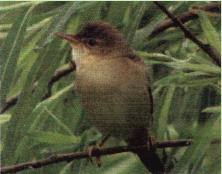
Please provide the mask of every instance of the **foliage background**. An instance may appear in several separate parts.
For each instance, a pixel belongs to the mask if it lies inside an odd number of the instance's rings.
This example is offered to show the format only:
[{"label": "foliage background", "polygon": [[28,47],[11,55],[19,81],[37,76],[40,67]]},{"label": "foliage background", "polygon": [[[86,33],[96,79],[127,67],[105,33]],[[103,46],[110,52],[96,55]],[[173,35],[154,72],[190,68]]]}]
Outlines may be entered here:
[{"label": "foliage background", "polygon": [[[69,44],[54,37],[51,33],[57,31],[71,33],[78,31],[87,21],[102,20],[116,26],[124,35],[127,41],[131,44],[135,51],[150,67],[149,71],[152,81],[152,88],[154,99],[154,120],[153,131],[157,140],[180,139],[194,138],[194,142],[191,146],[171,149],[167,149],[163,152],[158,152],[164,157],[167,166],[172,166],[171,173],[207,174],[220,173],[220,144],[211,144],[211,141],[216,139],[220,141],[220,105],[221,91],[220,76],[221,70],[202,50],[191,41],[185,38],[183,33],[177,28],[171,28],[152,38],[148,39],[153,30],[167,18],[152,2],[38,2],[0,2],[1,91],[1,108],[5,106],[7,98],[21,91],[17,104],[13,107],[0,115],[1,133],[1,141],[2,167],[17,163],[45,158],[53,154],[86,150],[90,144],[94,144],[100,140],[101,134],[85,122],[84,113],[76,95],[73,84],[75,77],[74,73],[68,75],[54,84],[51,97],[45,100],[41,100],[47,92],[47,85],[55,70],[68,63],[71,57]],[[148,173],[138,159],[131,152],[102,157],[102,167],[98,168],[85,160],[76,160],[69,163],[60,163],[37,169],[24,171],[20,173],[57,173],[61,174],[76,173],[98,174],[111,173],[119,174],[124,173]],[[211,46],[220,55],[221,21],[220,13],[197,11],[198,19],[189,21],[186,25],[197,38]],[[178,15],[191,10],[193,6],[197,7],[212,2],[164,2],[165,6],[173,13]],[[104,145],[107,147],[123,145],[123,141],[112,138]],[[33,93],[32,87],[37,80],[38,84]]]}]

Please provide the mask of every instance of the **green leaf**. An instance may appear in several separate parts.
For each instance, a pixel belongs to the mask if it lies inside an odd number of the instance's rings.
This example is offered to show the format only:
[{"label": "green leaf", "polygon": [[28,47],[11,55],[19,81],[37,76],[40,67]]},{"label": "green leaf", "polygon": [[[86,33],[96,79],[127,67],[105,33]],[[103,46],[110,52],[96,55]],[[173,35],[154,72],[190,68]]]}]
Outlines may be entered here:
[{"label": "green leaf", "polygon": [[59,91],[55,94],[49,98],[43,101],[36,106],[33,110],[33,114],[35,114],[35,115],[39,113],[43,110],[44,110],[45,107],[48,107],[55,101],[59,98],[62,97],[67,94],[67,92],[71,91],[73,89],[74,85],[73,83],[71,84]]},{"label": "green leaf", "polygon": [[37,44],[36,48],[38,49],[41,48],[52,41],[55,38],[52,33],[55,32],[61,31],[67,23],[73,14],[78,12],[80,10],[86,9],[99,2],[82,2],[78,1],[80,2],[67,2],[64,6],[64,7],[60,9],[60,11],[51,22],[51,23],[48,29],[41,38],[41,39]]},{"label": "green leaf", "polygon": [[142,28],[137,31],[136,32],[133,42],[133,44],[132,44],[135,50],[136,49],[140,48],[140,45],[145,42],[146,39],[147,41],[147,38],[153,31],[163,20],[166,17],[164,13],[160,13],[159,15],[153,17],[149,23],[143,28]]},{"label": "green leaf", "polygon": [[167,127],[168,115],[172,100],[176,87],[173,85],[171,85],[167,90],[167,92],[164,98],[164,101],[162,106],[161,109],[159,117],[158,132],[157,131],[158,135],[158,139],[160,140],[163,140],[164,139],[164,135],[166,131]]},{"label": "green leaf", "polygon": [[73,169],[72,168],[73,162],[70,162],[66,164],[59,172],[59,174],[70,174],[71,173]]},{"label": "green leaf", "polygon": [[201,170],[198,170],[197,173],[211,174],[215,173],[216,174],[220,174],[221,172],[221,163],[219,162],[221,159],[219,155],[217,156],[215,157],[217,158],[212,158],[212,159],[207,161],[206,163],[205,161],[203,168],[202,166]]},{"label": "green leaf", "polygon": [[[33,117],[29,117],[32,111],[36,105],[41,99],[45,94],[45,89],[47,89],[47,85],[53,74],[58,66],[62,56],[59,53],[61,41],[56,39],[47,47],[40,52],[38,57],[32,66],[29,73],[26,78],[25,83],[21,92],[21,94],[14,110],[13,109],[12,117],[9,123],[9,127],[10,131],[7,132],[7,136],[6,141],[2,155],[5,156],[6,163],[14,163],[17,159],[12,155],[16,150],[18,144],[22,139],[27,131],[30,127],[33,122]],[[37,87],[33,93],[32,87],[36,78],[38,70],[39,71],[43,72],[38,82],[38,89]]]},{"label": "green leaf", "polygon": [[24,37],[28,20],[30,16],[30,14],[35,7],[37,5],[34,5],[27,10],[22,9],[20,10],[20,14],[17,18],[15,23],[12,26],[3,45],[2,59],[3,63],[1,69],[1,104],[3,107],[6,101],[6,97],[10,88],[12,80],[13,80],[15,73],[15,71],[18,58],[19,60],[20,50],[21,50]]},{"label": "green leaf", "polygon": [[133,2],[124,2],[118,1],[120,2],[115,1],[117,2],[112,2],[110,5],[108,13],[106,19],[106,21],[113,25],[117,26],[121,24],[123,22],[124,16],[128,9],[132,3]]},{"label": "green leaf", "polygon": [[72,131],[67,127],[69,126],[67,126],[59,119],[50,111],[45,107],[45,109],[56,122],[56,123],[68,133],[70,134],[68,135],[73,135]]},{"label": "green leaf", "polygon": [[187,70],[194,71],[199,71],[203,72],[216,74],[219,75],[221,74],[221,70],[218,66],[214,65],[216,66],[201,64],[196,64],[185,62],[172,62],[168,63],[169,62],[165,63],[164,64],[170,67],[174,68],[178,70],[187,71]]},{"label": "green leaf", "polygon": [[1,125],[9,121],[11,117],[11,115],[9,114],[1,114],[0,117],[0,125]]},{"label": "green leaf", "polygon": [[204,33],[204,35],[207,39],[210,45],[220,54],[221,54],[221,47],[220,38],[214,27],[211,23],[206,14],[204,14],[206,13],[202,11],[199,13],[200,19],[200,21],[201,27]]},{"label": "green leaf", "polygon": [[215,114],[219,113],[220,115],[221,111],[221,106],[210,106],[212,107],[208,107],[203,110],[202,111],[202,112],[209,113],[215,113]]},{"label": "green leaf", "polygon": [[[161,24],[166,17],[167,16],[163,13],[156,13],[158,14],[154,14],[152,18],[150,19],[148,24],[144,27],[136,31],[135,37],[134,38],[133,43],[132,45],[134,49],[141,49],[146,44],[146,40],[149,44],[150,40],[148,40],[148,37],[154,30],[159,24]],[[177,2],[171,5],[169,8],[170,11],[173,12],[178,8],[184,4],[184,2],[180,1],[182,2]],[[151,3],[146,4],[149,11],[150,5],[152,9]],[[161,38],[161,40],[164,40],[165,35],[164,34]],[[154,39],[155,39],[154,37],[151,41]],[[175,31],[174,34],[175,36]]]},{"label": "green leaf", "polygon": [[[16,3],[11,5],[0,7],[0,12],[2,12],[10,10],[14,10],[18,8],[28,7],[34,5],[41,3],[46,3],[44,1],[40,2],[35,2],[29,1],[31,2],[24,2]],[[22,10],[24,10],[23,8]]]},{"label": "green leaf", "polygon": [[194,139],[194,141],[190,147],[188,147],[186,151],[182,157],[176,165],[173,170],[170,174],[178,174],[178,173],[182,174],[191,173],[187,170],[190,170],[196,166],[203,158],[206,152],[210,146],[211,142],[211,140],[215,137],[212,137],[212,132],[214,132],[217,127],[217,126],[220,121],[220,117],[219,117],[216,119],[208,120],[208,121],[203,127],[199,126],[199,128],[196,132]]},{"label": "green leaf", "polygon": [[171,56],[165,55],[166,54],[156,53],[150,53],[142,51],[136,51],[136,54],[147,61],[148,63],[150,60],[159,61],[165,62],[180,61],[176,59]]},{"label": "green leaf", "polygon": [[63,134],[51,132],[39,131],[29,131],[28,134],[30,135],[36,140],[41,143],[53,144],[57,145],[55,144],[76,144],[80,142],[80,138],[79,137],[63,135]]},{"label": "green leaf", "polygon": [[126,35],[126,41],[130,44],[133,40],[136,30],[137,29],[145,11],[147,7],[147,2],[146,1],[142,2],[137,2],[137,4],[135,8],[133,16],[128,25],[125,29],[127,30],[124,32]]},{"label": "green leaf", "polygon": [[122,174],[131,173],[135,167],[139,167],[137,166],[141,167],[141,165],[138,165],[138,160],[132,156],[129,156],[128,158],[122,161],[121,161],[113,166],[113,167],[108,170],[102,173],[105,174],[105,173],[108,174],[114,174],[112,173],[118,174]]},{"label": "green leaf", "polygon": [[[217,174],[220,170],[220,144],[210,144],[211,138],[220,140],[220,123],[219,119],[215,129],[215,124],[208,125],[205,132],[203,129],[210,119],[217,119],[219,114],[220,98],[220,68],[215,66],[211,59],[193,43],[187,40],[178,28],[171,27],[150,40],[148,37],[155,27],[162,21],[164,14],[151,2],[51,2],[43,3],[33,10],[29,18],[19,57],[16,64],[14,74],[6,98],[19,92],[19,97],[16,104],[9,109],[6,114],[11,114],[4,119],[5,114],[0,116],[0,122],[5,122],[1,125],[2,151],[2,165],[6,166],[18,163],[37,160],[54,153],[64,153],[74,151],[86,151],[88,146],[100,140],[101,136],[95,129],[88,131],[93,126],[87,122],[78,96],[72,87],[63,92],[76,78],[75,73],[66,76],[53,84],[51,99],[42,101],[47,91],[47,86],[56,69],[67,63],[71,57],[71,49],[67,42],[54,37],[50,34],[56,30],[72,34],[82,26],[90,21],[100,20],[110,23],[126,33],[132,33],[131,47],[141,51],[138,55],[148,64],[152,66],[148,69],[152,84],[154,103],[154,123],[151,130],[162,139],[182,139],[191,138],[199,145],[187,151],[190,147],[166,148],[167,164],[176,167],[174,173],[205,174]],[[117,155],[103,157],[103,167],[99,169],[92,165],[87,165],[80,159],[67,164],[59,163],[51,167],[43,167],[35,173],[67,173],[71,172],[92,174],[113,173],[123,173],[144,174],[148,172],[140,161],[131,153],[115,154]],[[34,2],[20,2],[0,2],[1,21],[0,28],[0,38],[4,41],[11,28],[19,16],[19,9],[26,11]],[[178,15],[188,11],[194,6],[199,7],[217,2],[188,2],[165,2],[165,7],[170,11]],[[186,22],[187,27],[205,42],[215,49],[208,41],[200,25],[194,25],[195,21]],[[208,17],[219,37],[221,31],[219,13],[209,12]],[[147,4],[144,14],[138,24],[135,18],[143,14],[135,11],[143,3]],[[106,147],[113,147],[124,143],[118,139],[114,138],[106,142]],[[1,72],[6,63],[4,52],[2,51],[1,64]],[[78,142],[73,142],[72,135],[83,138]],[[201,113],[204,108],[212,110],[207,114]],[[169,95],[169,88],[175,86],[173,94]],[[36,81],[38,83],[33,92],[32,88]],[[74,8],[78,3],[80,8]],[[16,38],[12,38],[9,44]],[[28,170],[25,174],[32,172]],[[219,108],[209,108],[214,106]],[[30,130],[33,134],[29,135]]]},{"label": "green leaf", "polygon": [[[34,120],[29,130],[35,130],[38,126],[38,125],[41,120],[41,113],[46,112],[44,111],[48,108],[46,107],[50,108],[50,106],[54,103],[60,98],[66,96],[68,92],[70,92],[73,88],[74,83],[73,85],[73,83],[62,89],[55,94],[49,98],[38,104],[33,110],[32,114],[30,116],[30,120],[33,119],[35,119]],[[73,134],[68,127],[64,124],[58,119],[54,115],[50,114],[57,123],[58,124],[66,131],[71,135],[73,135]]]},{"label": "green leaf", "polygon": [[[14,92],[14,91],[16,92],[20,90],[21,90],[24,85],[26,79],[28,75],[31,71],[31,69],[34,63],[38,57],[39,56],[35,53],[33,51],[36,43],[41,36],[44,30],[41,31],[36,33],[34,36],[28,43],[26,41],[26,44],[22,50],[20,57],[20,58],[17,63],[18,68],[17,71],[21,71],[21,73],[17,73],[15,78],[17,79],[15,84],[13,86],[11,91]],[[13,95],[13,93],[9,93],[12,95]],[[31,60],[30,58],[31,56]]]},{"label": "green leaf", "polygon": [[167,86],[171,84],[179,85],[183,86],[190,85],[194,86],[197,85],[197,86],[201,85],[207,85],[215,83],[219,81],[220,79],[220,77],[215,77],[212,75],[210,76],[209,74],[197,71],[188,73],[179,72],[175,72],[171,74],[168,76],[164,77],[159,80],[155,82],[154,82],[153,86],[165,85]]}]

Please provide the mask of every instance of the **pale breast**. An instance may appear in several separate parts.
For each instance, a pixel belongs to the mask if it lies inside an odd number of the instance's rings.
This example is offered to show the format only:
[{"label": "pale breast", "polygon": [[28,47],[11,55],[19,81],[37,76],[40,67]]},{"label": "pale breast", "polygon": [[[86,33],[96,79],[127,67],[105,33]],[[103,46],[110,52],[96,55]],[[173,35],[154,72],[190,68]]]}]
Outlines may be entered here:
[{"label": "pale breast", "polygon": [[91,61],[87,61],[79,66],[77,70],[77,75],[76,79],[77,91],[85,111],[86,111],[88,120],[98,128],[103,133],[107,134],[111,134],[115,136],[126,136],[126,134],[130,135],[133,129],[140,128],[148,126],[149,117],[150,113],[150,103],[147,88],[147,82],[145,79],[145,72],[140,67],[130,60],[124,58],[122,59],[116,59],[100,60],[95,63],[93,59]]}]

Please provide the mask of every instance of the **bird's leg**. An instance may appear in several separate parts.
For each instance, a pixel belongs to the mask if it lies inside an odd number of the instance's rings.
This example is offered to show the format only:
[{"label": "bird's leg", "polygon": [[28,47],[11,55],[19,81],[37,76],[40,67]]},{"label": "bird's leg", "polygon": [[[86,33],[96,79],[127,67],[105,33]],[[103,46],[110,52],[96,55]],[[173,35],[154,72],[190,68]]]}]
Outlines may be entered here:
[{"label": "bird's leg", "polygon": [[[104,137],[103,137],[102,141],[98,144],[94,146],[90,146],[88,149],[88,154],[90,158],[91,159],[93,151],[98,150],[102,149],[101,148],[108,139],[110,136],[109,134],[107,135]],[[97,156],[96,159],[98,168],[99,167],[101,167],[101,156]],[[92,160],[91,161],[92,163]]]},{"label": "bird's leg", "polygon": [[154,150],[155,152],[156,146],[155,148],[156,142],[156,141],[154,137],[153,137],[151,133],[148,133],[148,143],[147,141],[149,150]]},{"label": "bird's leg", "polygon": [[75,60],[70,59],[69,64],[70,68],[72,69],[76,67],[76,65],[74,61]]}]

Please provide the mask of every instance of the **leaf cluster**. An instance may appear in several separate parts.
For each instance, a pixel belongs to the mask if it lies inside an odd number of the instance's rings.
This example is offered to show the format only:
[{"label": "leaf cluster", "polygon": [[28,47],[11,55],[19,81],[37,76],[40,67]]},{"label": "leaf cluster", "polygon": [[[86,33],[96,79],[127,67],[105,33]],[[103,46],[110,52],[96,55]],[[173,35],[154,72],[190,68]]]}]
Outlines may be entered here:
[{"label": "leaf cluster", "polygon": [[[54,2],[40,1],[34,2],[0,2],[0,19],[1,77],[1,108],[5,105],[8,98],[16,93],[21,92],[16,105],[5,113],[0,115],[2,167],[21,162],[39,159],[58,153],[81,151],[86,150],[89,145],[97,143],[101,138],[101,134],[94,128],[87,124],[84,113],[75,91],[73,82],[75,78],[74,73],[66,76],[54,84],[52,90],[52,96],[46,100],[42,100],[47,92],[47,86],[55,70],[68,63],[71,57],[70,47],[67,43],[56,38],[51,32],[60,32],[73,33],[79,30],[82,26],[90,21],[99,20],[105,21],[113,25],[122,32],[126,40],[149,67],[149,74],[152,81],[152,88],[154,100],[154,123],[152,129],[158,140],[193,138],[194,142],[190,147],[170,149],[159,152],[168,167],[172,168],[171,173],[190,174],[220,173],[220,145],[210,143],[215,139],[220,139],[220,115],[221,111],[220,102],[221,95],[220,84],[221,70],[206,53],[191,41],[185,38],[183,33],[177,28],[169,28],[150,40],[149,36],[157,26],[164,22],[167,17],[151,2],[110,2],[94,1]],[[58,173],[63,174],[74,173],[116,173],[146,173],[147,171],[133,154],[127,153],[103,158],[102,168],[99,169],[83,160],[77,160],[66,164],[62,163],[30,171],[34,173]],[[220,55],[221,22],[219,13],[201,11],[197,11],[198,19],[189,21],[185,24],[193,34],[204,43],[208,44],[216,53]],[[165,7],[173,13],[177,15],[190,11],[194,6],[198,7],[212,2],[177,1],[179,2],[164,2]],[[113,146],[125,143],[120,140],[111,139],[107,142],[106,146]],[[38,85],[33,92],[33,85],[37,81]],[[22,173],[29,173],[29,170]]]}]

